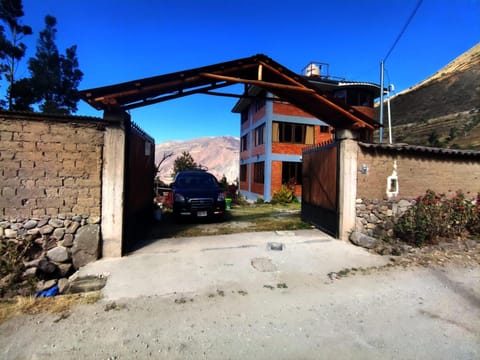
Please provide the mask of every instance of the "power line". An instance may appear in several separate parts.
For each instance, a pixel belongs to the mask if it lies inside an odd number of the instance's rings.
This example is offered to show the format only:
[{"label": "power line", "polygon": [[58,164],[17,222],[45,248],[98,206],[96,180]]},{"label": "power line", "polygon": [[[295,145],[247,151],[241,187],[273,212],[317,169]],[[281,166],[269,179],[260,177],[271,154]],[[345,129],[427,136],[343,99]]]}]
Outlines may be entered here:
[{"label": "power line", "polygon": [[409,25],[418,10],[421,5],[423,1],[424,0],[419,0],[415,8],[400,32],[393,44],[390,48],[386,56],[384,57],[383,62],[385,62],[397,44]]}]

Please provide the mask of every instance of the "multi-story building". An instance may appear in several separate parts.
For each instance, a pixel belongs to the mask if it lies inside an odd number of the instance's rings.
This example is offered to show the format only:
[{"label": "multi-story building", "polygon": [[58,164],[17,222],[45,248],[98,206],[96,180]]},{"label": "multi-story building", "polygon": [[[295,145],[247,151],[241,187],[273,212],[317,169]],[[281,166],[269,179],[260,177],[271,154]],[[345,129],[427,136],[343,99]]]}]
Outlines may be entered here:
[{"label": "multi-story building", "polygon": [[[281,189],[282,184],[287,184],[295,187],[295,196],[301,198],[302,188],[302,152],[303,148],[330,141],[334,136],[334,129],[326,123],[335,123],[329,119],[319,119],[280,99],[256,86],[248,86],[241,100],[237,102],[232,111],[241,115],[240,169],[239,184],[240,193],[249,200],[254,200],[260,197],[266,201],[270,201],[274,193]],[[348,105],[373,119],[374,115],[374,98],[379,95],[379,86],[375,84],[347,81],[333,78],[328,75],[328,64],[313,63],[304,68],[305,77],[325,94],[332,95],[340,102]],[[322,73],[326,68],[327,74]]]}]

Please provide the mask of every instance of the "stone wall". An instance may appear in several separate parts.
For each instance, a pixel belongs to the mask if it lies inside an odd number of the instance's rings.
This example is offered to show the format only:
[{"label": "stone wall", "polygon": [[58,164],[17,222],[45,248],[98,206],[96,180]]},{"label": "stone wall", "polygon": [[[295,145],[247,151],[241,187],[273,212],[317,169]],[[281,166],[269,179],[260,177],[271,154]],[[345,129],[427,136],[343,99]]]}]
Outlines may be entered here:
[{"label": "stone wall", "polygon": [[[19,279],[24,282],[33,277],[41,280],[40,287],[46,281],[48,287],[54,282],[65,287],[68,282],[66,278],[83,265],[98,258],[100,254],[101,192],[104,138],[104,129],[111,124],[101,119],[67,116],[49,116],[41,114],[0,112],[0,237],[2,256],[6,256],[11,249],[26,249],[20,265],[16,266],[16,270],[22,272]],[[2,274],[0,281],[0,291],[3,296],[14,274]]]},{"label": "stone wall", "polygon": [[372,237],[380,238],[381,239],[393,237],[393,227],[396,222],[413,203],[413,199],[412,201],[401,199],[403,200],[379,200],[357,199],[356,202],[356,214],[355,231],[357,231]]},{"label": "stone wall", "polygon": [[58,118],[35,115],[0,113],[0,218],[19,217],[27,218],[48,215],[69,214],[99,216],[101,207],[101,180],[103,133],[97,120],[83,120],[83,118],[67,117]]},{"label": "stone wall", "polygon": [[[39,290],[47,283],[47,288],[58,282],[62,293],[69,284],[67,278],[82,266],[97,259],[99,255],[100,227],[100,218],[95,216],[91,217],[87,216],[59,214],[51,217],[46,215],[27,219],[20,217],[12,217],[7,220],[0,221],[0,240],[5,244],[20,245],[20,249],[27,249],[24,255],[20,266],[22,271],[21,279],[25,280],[32,276],[40,280]],[[8,296],[5,292],[8,279],[1,279],[1,295]]]}]

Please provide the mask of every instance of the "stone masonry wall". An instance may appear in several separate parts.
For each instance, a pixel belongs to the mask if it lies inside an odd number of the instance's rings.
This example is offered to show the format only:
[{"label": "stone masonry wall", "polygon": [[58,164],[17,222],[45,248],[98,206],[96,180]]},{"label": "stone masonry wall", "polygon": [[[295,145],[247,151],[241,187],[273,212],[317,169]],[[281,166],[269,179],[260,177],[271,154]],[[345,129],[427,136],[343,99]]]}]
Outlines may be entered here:
[{"label": "stone masonry wall", "polygon": [[[20,250],[25,251],[20,263],[15,266],[16,271],[0,275],[0,296],[12,296],[26,290],[27,284],[33,279],[39,280],[37,290],[47,289],[58,283],[61,291],[66,291],[70,284],[67,278],[80,267],[98,258],[100,254],[101,192],[103,144],[105,122],[99,119],[61,116],[57,117],[34,114],[5,113],[0,113],[0,243],[3,256],[11,255]],[[12,291],[11,283],[20,283],[20,287]]]},{"label": "stone masonry wall", "polygon": [[381,238],[391,238],[393,235],[393,227],[396,222],[407,209],[413,205],[414,200],[379,200],[357,199],[356,202],[356,218],[355,231],[357,231],[372,237]]},{"label": "stone masonry wall", "polygon": [[103,132],[98,130],[96,124],[89,122],[61,122],[44,118],[19,118],[0,114],[0,217],[23,217],[64,214],[69,213],[80,215],[99,216],[101,203],[101,180]]}]

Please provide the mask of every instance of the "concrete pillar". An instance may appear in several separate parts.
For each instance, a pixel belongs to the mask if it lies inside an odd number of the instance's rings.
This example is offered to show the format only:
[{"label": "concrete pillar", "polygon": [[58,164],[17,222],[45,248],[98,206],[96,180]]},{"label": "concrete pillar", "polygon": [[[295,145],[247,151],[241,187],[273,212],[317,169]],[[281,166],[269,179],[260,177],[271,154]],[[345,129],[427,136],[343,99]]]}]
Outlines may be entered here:
[{"label": "concrete pillar", "polygon": [[122,251],[124,216],[125,180],[125,158],[126,138],[125,129],[123,125],[125,120],[129,120],[129,114],[104,112],[104,120],[118,121],[118,125],[113,125],[107,126],[104,135],[103,163],[102,176],[102,219],[101,223],[102,239],[102,257],[122,257]]},{"label": "concrete pillar", "polygon": [[351,130],[340,129],[336,129],[336,139],[340,141],[339,150],[339,163],[338,200],[339,222],[339,239],[344,240],[348,240],[349,234],[355,228],[356,208],[357,176],[357,160],[358,152],[357,133]]}]

